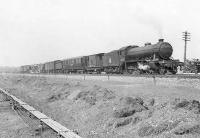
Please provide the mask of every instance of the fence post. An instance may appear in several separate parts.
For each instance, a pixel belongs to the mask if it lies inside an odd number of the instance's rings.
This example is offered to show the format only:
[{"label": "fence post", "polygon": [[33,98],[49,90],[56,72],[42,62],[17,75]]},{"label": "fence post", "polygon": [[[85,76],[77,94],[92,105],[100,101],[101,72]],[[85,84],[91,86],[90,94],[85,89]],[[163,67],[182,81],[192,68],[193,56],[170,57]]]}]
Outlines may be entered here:
[{"label": "fence post", "polygon": [[155,86],[156,84],[156,79],[155,75],[151,76],[153,77],[153,82]]},{"label": "fence post", "polygon": [[44,122],[40,121],[40,126],[39,124],[40,130],[40,132],[41,138],[44,136],[42,136],[43,130],[43,123]]}]

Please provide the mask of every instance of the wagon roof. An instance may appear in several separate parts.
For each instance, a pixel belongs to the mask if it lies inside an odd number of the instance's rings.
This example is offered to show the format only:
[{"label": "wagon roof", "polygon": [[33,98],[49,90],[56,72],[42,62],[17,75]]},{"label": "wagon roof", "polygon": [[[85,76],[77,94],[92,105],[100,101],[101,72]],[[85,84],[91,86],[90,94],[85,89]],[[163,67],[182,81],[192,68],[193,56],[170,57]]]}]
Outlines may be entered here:
[{"label": "wagon roof", "polygon": [[88,56],[92,56],[104,54],[106,53],[97,53],[99,54],[94,54]]},{"label": "wagon roof", "polygon": [[107,53],[106,54],[118,51],[119,50],[113,50]]},{"label": "wagon roof", "polygon": [[82,58],[86,56],[77,56],[78,57],[65,58],[67,59],[62,59],[62,61],[73,59]]}]

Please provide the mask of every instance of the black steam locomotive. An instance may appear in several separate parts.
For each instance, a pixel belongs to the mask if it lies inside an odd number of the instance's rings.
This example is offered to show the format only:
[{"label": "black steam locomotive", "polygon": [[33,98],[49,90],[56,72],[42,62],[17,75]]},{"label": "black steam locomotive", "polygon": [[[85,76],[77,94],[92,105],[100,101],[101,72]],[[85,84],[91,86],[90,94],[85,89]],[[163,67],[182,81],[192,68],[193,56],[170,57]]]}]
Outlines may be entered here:
[{"label": "black steam locomotive", "polygon": [[153,73],[160,74],[164,74],[169,73],[176,74],[177,68],[180,64],[179,60],[173,60],[171,57],[173,50],[172,46],[168,42],[164,42],[164,39],[160,39],[156,44],[146,43],[145,46],[141,47],[134,45],[123,47],[118,50],[115,50],[108,53],[100,53],[92,55],[86,56],[82,56],[68,59],[60,60],[53,61],[41,64],[21,66],[21,72],[24,73],[103,73],[101,72],[110,73],[128,73],[132,74],[135,73],[139,74],[144,73],[155,74]]}]

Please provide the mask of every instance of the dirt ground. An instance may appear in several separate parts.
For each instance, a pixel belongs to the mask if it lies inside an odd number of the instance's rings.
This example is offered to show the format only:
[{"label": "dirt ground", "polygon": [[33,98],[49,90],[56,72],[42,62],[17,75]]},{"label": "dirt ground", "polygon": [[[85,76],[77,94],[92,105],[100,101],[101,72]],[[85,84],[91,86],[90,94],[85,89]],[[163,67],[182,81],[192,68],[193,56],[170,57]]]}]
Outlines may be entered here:
[{"label": "dirt ground", "polygon": [[196,79],[157,78],[155,80],[152,78],[136,77],[118,77],[110,76],[109,81],[107,77],[86,77],[84,81],[84,76],[53,76],[55,75],[49,76],[20,75],[2,74],[0,77],[0,87],[5,89],[14,95],[23,100],[42,112],[51,117],[68,128],[78,132],[79,135],[85,138],[128,138],[147,137],[170,138],[178,137],[191,138],[200,137],[200,80]]},{"label": "dirt ground", "polygon": [[41,134],[39,127],[39,122],[34,121],[28,117],[28,115],[23,114],[19,114],[23,112],[15,111],[12,109],[9,101],[5,100],[5,95],[4,97],[1,93],[0,96],[0,138],[41,138],[41,136],[42,136],[46,138],[55,138],[56,136],[57,135],[53,133],[49,131],[51,130],[46,130]]},{"label": "dirt ground", "polygon": [[0,95],[0,127],[0,137],[3,138],[9,138],[20,137],[24,138],[29,136],[30,133],[28,128],[27,127],[27,126],[15,112],[11,110],[9,103],[5,101],[3,101],[3,98],[1,94]]}]

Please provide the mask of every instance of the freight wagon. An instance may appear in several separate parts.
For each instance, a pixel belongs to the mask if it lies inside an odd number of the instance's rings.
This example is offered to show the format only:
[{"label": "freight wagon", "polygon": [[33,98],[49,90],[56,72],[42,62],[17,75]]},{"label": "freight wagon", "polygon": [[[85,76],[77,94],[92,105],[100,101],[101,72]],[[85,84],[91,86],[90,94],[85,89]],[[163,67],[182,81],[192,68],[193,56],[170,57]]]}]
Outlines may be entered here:
[{"label": "freight wagon", "polygon": [[55,71],[55,73],[63,73],[63,61],[59,60],[55,60],[57,61],[54,61]]},{"label": "freight wagon", "polygon": [[49,74],[56,73],[62,73],[63,71],[63,64],[61,60],[54,60],[56,61],[46,62],[44,65],[44,69],[45,71],[43,72],[47,73],[51,73]]},{"label": "freight wagon", "polygon": [[80,56],[82,57],[77,57],[63,60],[63,69],[64,73],[85,73],[87,65],[88,65],[88,56]]},{"label": "freight wagon", "polygon": [[88,56],[88,65],[86,69],[87,71],[87,73],[98,73],[98,74],[102,72],[103,70],[103,59],[104,53],[98,53],[100,54],[96,54]]},{"label": "freight wagon", "polygon": [[105,72],[108,73],[119,73],[120,71],[120,66],[121,66],[120,62],[119,51],[117,50],[113,50],[115,51],[112,51],[108,53],[106,53],[103,57],[103,67]]},{"label": "freight wagon", "polygon": [[38,65],[39,69],[39,73],[45,73],[45,64],[40,64]]},{"label": "freight wagon", "polygon": [[47,62],[43,65],[45,65],[45,73],[52,74],[50,73],[54,73],[54,68],[55,70],[54,66],[54,62],[52,60],[51,62]]},{"label": "freight wagon", "polygon": [[20,67],[20,72],[23,73],[30,73],[31,67],[31,65],[25,65]]}]

